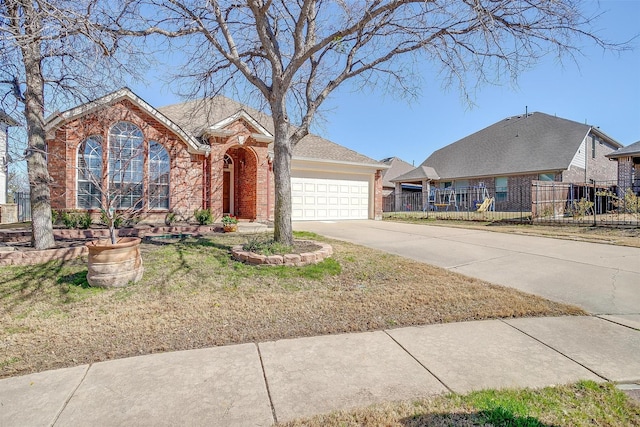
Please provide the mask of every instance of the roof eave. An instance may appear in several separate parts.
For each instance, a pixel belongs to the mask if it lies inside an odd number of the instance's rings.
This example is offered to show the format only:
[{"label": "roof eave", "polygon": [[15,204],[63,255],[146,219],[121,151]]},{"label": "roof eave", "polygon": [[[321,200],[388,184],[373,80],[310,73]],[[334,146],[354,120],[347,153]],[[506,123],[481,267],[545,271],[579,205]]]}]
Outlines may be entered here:
[{"label": "roof eave", "polygon": [[622,148],[625,146],[620,143],[599,129],[599,128],[591,126],[591,131],[596,134],[600,137],[606,140],[610,143],[618,148]]},{"label": "roof eave", "polygon": [[359,167],[369,168],[373,170],[379,170],[388,169],[390,166],[379,163],[372,164],[370,163],[364,163],[347,161],[343,161],[333,160],[302,157],[293,156],[292,160],[308,162],[319,163],[324,163],[340,165],[358,166]]},{"label": "roof eave", "polygon": [[124,99],[127,99],[139,107],[148,114],[156,119],[176,134],[186,143],[188,150],[191,154],[202,154],[209,155],[210,147],[202,144],[193,136],[184,131],[183,129],[145,101],[127,88],[122,88],[86,104],[73,108],[62,113],[55,113],[46,121],[45,128],[47,135],[47,139],[51,137],[50,132],[62,125],[63,123],[96,111],[105,106],[114,104]]}]

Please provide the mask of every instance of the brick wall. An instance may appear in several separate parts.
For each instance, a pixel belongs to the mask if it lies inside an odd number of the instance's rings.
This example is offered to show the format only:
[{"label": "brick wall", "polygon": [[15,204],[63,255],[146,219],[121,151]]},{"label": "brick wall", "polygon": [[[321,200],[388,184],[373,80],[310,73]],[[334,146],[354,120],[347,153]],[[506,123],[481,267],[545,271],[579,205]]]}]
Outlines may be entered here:
[{"label": "brick wall", "polygon": [[374,207],[373,205],[374,219],[377,220],[381,220],[383,211],[383,186],[382,171],[378,170],[375,174],[374,183],[374,195],[373,199]]},{"label": "brick wall", "polygon": [[[608,159],[606,155],[617,149],[600,138],[590,133],[585,139],[584,144],[586,163],[586,174],[585,167],[580,167],[573,164],[568,170],[563,172],[562,182],[580,183],[589,182],[592,180],[598,182],[611,181],[615,181],[617,176],[617,167],[616,162]],[[594,148],[594,137],[595,139],[595,151]]]},{"label": "brick wall", "polygon": [[634,166],[632,157],[623,157],[617,159],[617,182],[622,195],[627,188],[631,188],[633,183],[632,182],[633,170]]},{"label": "brick wall", "polygon": [[[208,142],[211,148],[209,156],[189,153],[185,143],[163,124],[131,102],[126,99],[98,111],[65,123],[48,136],[48,167],[53,180],[51,185],[53,209],[76,209],[77,152],[78,146],[89,136],[98,135],[107,142],[109,129],[120,120],[134,123],[143,132],[145,152],[144,176],[145,192],[148,184],[147,154],[149,141],[156,141],[166,148],[170,158],[170,211],[175,212],[180,219],[191,219],[196,208],[211,208],[215,219],[219,219],[223,213],[224,159],[227,153],[233,160],[233,213],[244,219],[261,221],[272,220],[275,205],[274,176],[268,153],[268,143],[255,140],[251,135],[258,131],[241,119],[230,124],[225,130],[233,131],[231,136],[210,136]],[[382,176],[378,171],[374,179],[372,215],[378,220],[382,215]],[[155,210],[141,216],[148,218],[166,215],[167,210]],[[103,165],[107,165],[108,150],[103,150]]]},{"label": "brick wall", "polygon": [[[202,207],[203,176],[205,157],[201,155],[193,155],[188,152],[183,142],[162,124],[127,100],[123,100],[115,105],[104,108],[99,113],[87,115],[66,123],[55,131],[54,135],[48,139],[48,167],[53,181],[51,185],[52,197],[52,209],[76,209],[77,150],[79,146],[88,136],[100,135],[103,141],[107,141],[109,129],[120,120],[130,122],[139,127],[143,134],[145,159],[143,168],[145,176],[144,183],[148,183],[147,170],[148,172],[147,157],[149,141],[156,141],[166,149],[170,158],[170,210],[176,213],[182,218],[191,218],[195,209]],[[103,149],[103,165],[107,165],[107,150]]]},{"label": "brick wall", "polygon": [[231,124],[227,129],[235,132],[230,137],[212,137],[208,140],[211,146],[210,165],[209,171],[210,177],[211,208],[215,217],[220,217],[223,213],[223,177],[224,159],[225,153],[231,157],[233,164],[233,214],[242,219],[264,221],[272,218],[269,205],[273,197],[273,186],[267,184],[270,177],[270,165],[268,159],[268,143],[260,142],[250,136],[257,131],[242,119]]}]

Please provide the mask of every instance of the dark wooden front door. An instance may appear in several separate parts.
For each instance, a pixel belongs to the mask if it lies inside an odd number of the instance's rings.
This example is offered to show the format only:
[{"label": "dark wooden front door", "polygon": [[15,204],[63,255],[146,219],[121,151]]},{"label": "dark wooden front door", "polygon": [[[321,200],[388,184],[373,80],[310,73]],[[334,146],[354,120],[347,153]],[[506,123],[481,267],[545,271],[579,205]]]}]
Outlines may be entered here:
[{"label": "dark wooden front door", "polygon": [[231,172],[228,170],[224,170],[223,173],[223,213],[233,213],[229,211],[231,207],[230,204],[230,198],[231,190],[230,192]]}]

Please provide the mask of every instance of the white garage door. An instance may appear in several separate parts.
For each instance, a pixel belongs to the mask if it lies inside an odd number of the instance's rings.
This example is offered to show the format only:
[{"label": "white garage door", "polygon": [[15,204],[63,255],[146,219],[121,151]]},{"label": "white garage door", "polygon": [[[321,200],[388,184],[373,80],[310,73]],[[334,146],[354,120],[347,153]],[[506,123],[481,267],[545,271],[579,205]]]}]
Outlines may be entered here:
[{"label": "white garage door", "polygon": [[350,219],[368,219],[369,191],[368,182],[364,181],[341,180],[310,178],[294,178],[292,180],[292,220],[327,220]]}]

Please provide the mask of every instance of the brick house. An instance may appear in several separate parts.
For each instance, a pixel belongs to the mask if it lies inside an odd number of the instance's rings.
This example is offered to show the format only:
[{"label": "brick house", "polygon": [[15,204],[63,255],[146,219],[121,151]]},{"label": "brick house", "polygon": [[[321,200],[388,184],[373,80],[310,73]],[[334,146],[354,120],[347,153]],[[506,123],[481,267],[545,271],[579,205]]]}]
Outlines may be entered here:
[{"label": "brick house", "polygon": [[636,195],[640,195],[640,140],[626,147],[617,150],[607,155],[607,157],[617,162],[617,183],[620,194],[624,194],[627,189],[631,189]]},{"label": "brick house", "polygon": [[[391,157],[380,160],[380,163],[387,165],[389,169],[383,171],[383,197],[392,196],[395,191],[395,185],[391,180],[414,169],[415,167],[407,162],[397,157]],[[403,190],[411,191],[416,186],[411,184]]]},{"label": "brick house", "polygon": [[[48,168],[51,175],[52,209],[82,209],[99,212],[106,184],[129,189],[125,195],[118,196],[117,205],[121,210],[134,208],[143,212],[143,217],[159,220],[170,211],[182,218],[191,218],[195,209],[210,208],[217,219],[226,212],[251,221],[268,221],[273,219],[274,201],[274,187],[272,158],[273,126],[269,116],[224,97],[182,103],[156,109],[125,87],[94,101],[51,116],[47,121]],[[297,220],[355,219],[380,219],[382,210],[382,185],[381,172],[386,167],[372,159],[310,133],[294,147],[292,162],[292,219]]]},{"label": "brick house", "polygon": [[456,189],[487,189],[490,196],[495,198],[495,209],[505,211],[516,210],[522,206],[531,204],[531,184],[535,181],[549,181],[587,184],[595,182],[616,181],[616,166],[607,156],[623,146],[604,133],[599,128],[538,112],[506,118],[434,152],[417,168],[392,180],[398,190],[403,183],[421,183],[424,203],[428,201],[433,188],[440,190],[450,189],[453,195]]}]

